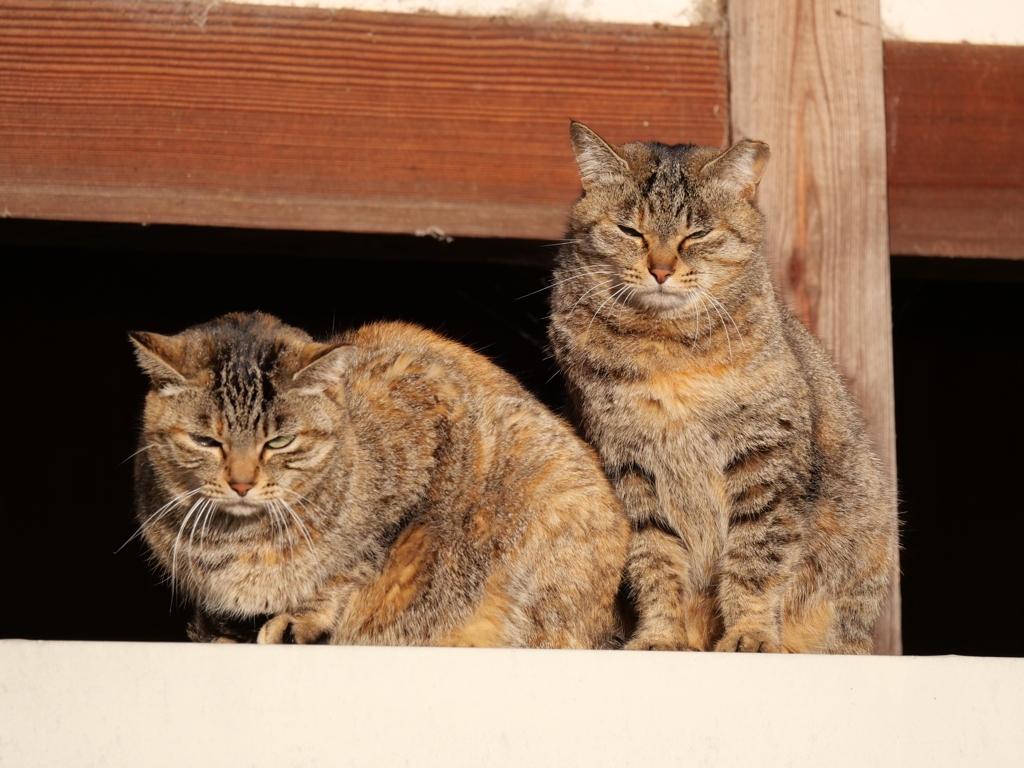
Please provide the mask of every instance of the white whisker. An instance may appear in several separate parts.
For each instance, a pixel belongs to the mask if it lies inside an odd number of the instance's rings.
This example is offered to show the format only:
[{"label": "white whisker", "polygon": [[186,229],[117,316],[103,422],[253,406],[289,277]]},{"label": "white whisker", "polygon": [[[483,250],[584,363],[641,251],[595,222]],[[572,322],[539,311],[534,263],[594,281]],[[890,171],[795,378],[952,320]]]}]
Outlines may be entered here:
[{"label": "white whisker", "polygon": [[293,553],[297,544],[292,528],[284,512],[290,512],[287,502],[282,499],[275,499],[274,503],[282,512],[282,520],[285,527],[285,532],[288,540],[289,548]]},{"label": "white whisker", "polygon": [[629,284],[624,284],[610,295],[597,309],[592,317],[587,329],[586,333],[589,333],[593,323],[597,316],[607,303],[608,303],[623,293],[629,288]]},{"label": "white whisker", "polygon": [[213,518],[217,511],[217,503],[211,499],[210,509],[208,513],[205,517],[203,525],[200,531],[200,546],[202,547],[205,541],[208,525],[211,519]]},{"label": "white whisker", "polygon": [[711,301],[711,307],[715,310],[718,315],[727,339],[730,365],[733,365],[733,358],[731,346],[731,340],[730,335],[726,321],[720,310],[719,310],[713,297],[703,291],[700,294],[702,302],[705,297]]},{"label": "white whisker", "polygon": [[309,534],[307,527],[298,515],[293,509],[291,505],[284,501],[284,506],[287,511],[295,521],[311,552],[314,550],[313,542]]},{"label": "white whisker", "polygon": [[270,500],[265,506],[271,527],[271,538],[276,542],[277,536],[283,532],[279,513],[275,504],[275,500]]},{"label": "white whisker", "polygon": [[565,277],[539,289],[521,296],[515,300],[519,300],[553,288],[557,286],[573,280],[582,279],[593,276],[605,274],[614,274],[614,270],[608,269],[599,269],[596,267],[587,267],[586,269],[593,271],[582,272]]},{"label": "white whisker", "polygon": [[704,291],[705,295],[721,309],[732,324],[737,333],[740,343],[743,342],[742,334],[731,315],[722,303],[709,292]]},{"label": "white whisker", "polygon": [[324,516],[329,516],[327,512],[322,508],[316,505],[309,499],[303,495],[282,485],[278,487],[283,491],[289,493],[298,498],[303,507],[307,507],[310,508]]},{"label": "white whisker", "polygon": [[602,274],[614,274],[609,270],[605,270],[573,275],[560,280],[529,293],[520,296],[515,300],[519,300],[553,288],[558,285],[574,280]]},{"label": "white whisker", "polygon": [[121,461],[117,466],[120,466],[129,461],[136,456],[144,451],[156,446],[156,444],[150,444],[140,448]]},{"label": "white whisker", "polygon": [[[295,522],[310,549],[313,550],[313,542],[308,532],[308,528],[301,518],[295,511],[290,503],[282,499],[281,502],[284,508]],[[313,503],[303,495],[293,490],[282,485],[281,490],[291,494],[299,499],[300,504],[304,507],[313,509],[325,517],[329,515],[322,509]]]},{"label": "white whisker", "polygon": [[712,350],[714,331],[714,323],[705,297],[701,297],[701,305],[708,320],[708,333],[706,341],[706,351],[709,355]]},{"label": "white whisker", "polygon": [[287,540],[290,548],[294,549],[293,540],[289,526],[282,510],[280,500],[274,499],[268,502],[267,506],[276,534]]},{"label": "white whisker", "polygon": [[144,532],[146,526],[155,521],[171,510],[174,506],[178,506],[188,498],[200,492],[201,487],[180,494],[176,496],[153,513],[142,522],[136,532],[117,549],[114,554],[119,553],[125,546]]},{"label": "white whisker", "polygon": [[174,599],[177,585],[176,568],[179,544],[185,527],[196,509],[206,501],[205,499],[199,499],[191,507],[184,517],[179,527],[172,549],[171,578],[172,604]]},{"label": "white whisker", "polygon": [[571,314],[585,297],[591,293],[610,283],[614,283],[614,279],[607,279],[593,286],[581,295],[573,305],[567,314]]},{"label": "white whisker", "polygon": [[202,520],[209,503],[209,499],[204,499],[196,513],[191,527],[186,554],[186,561],[192,563],[192,557],[193,543],[196,531],[199,524]]},{"label": "white whisker", "polygon": [[569,268],[561,268],[555,271],[557,272],[568,273],[581,272],[593,269],[614,269],[613,264],[588,264],[587,265]]}]

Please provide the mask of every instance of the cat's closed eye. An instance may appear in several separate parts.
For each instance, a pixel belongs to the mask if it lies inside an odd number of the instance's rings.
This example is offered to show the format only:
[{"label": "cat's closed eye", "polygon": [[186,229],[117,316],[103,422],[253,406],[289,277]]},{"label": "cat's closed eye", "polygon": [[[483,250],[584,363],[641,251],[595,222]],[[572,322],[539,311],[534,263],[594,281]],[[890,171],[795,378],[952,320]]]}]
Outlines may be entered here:
[{"label": "cat's closed eye", "polygon": [[281,449],[286,447],[294,441],[296,435],[280,435],[268,441],[265,446],[272,449]]},{"label": "cat's closed eye", "polygon": [[220,448],[221,443],[212,437],[195,434],[189,434],[190,438],[197,444],[203,447],[210,448]]},{"label": "cat's closed eye", "polygon": [[631,237],[643,239],[644,235],[640,232],[630,227],[620,224],[619,223],[618,227],[623,233]]}]

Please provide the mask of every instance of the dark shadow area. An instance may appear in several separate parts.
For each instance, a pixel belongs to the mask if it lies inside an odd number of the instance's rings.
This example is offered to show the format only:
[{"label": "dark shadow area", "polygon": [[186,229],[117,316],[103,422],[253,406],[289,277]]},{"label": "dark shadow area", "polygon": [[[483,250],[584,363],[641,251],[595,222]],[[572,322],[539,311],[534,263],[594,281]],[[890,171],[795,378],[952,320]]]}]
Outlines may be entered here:
[{"label": "dark shadow area", "polygon": [[[136,531],[132,510],[132,463],[147,380],[136,366],[126,332],[138,329],[170,334],[229,311],[261,309],[319,336],[381,318],[418,322],[480,350],[511,372],[554,409],[562,406],[561,382],[545,351],[546,290],[553,251],[540,242],[458,239],[451,243],[415,237],[46,222],[0,221],[0,244],[9,267],[3,310],[7,331],[3,400],[9,423],[2,450],[8,478],[2,505],[5,551],[0,563],[5,609],[0,616],[0,638],[184,641],[185,612],[173,607],[170,589],[148,565],[145,549],[137,539],[120,548]],[[900,257],[892,259],[898,460],[904,525],[903,576],[904,645],[905,653],[1024,656],[1020,606],[1024,585],[1018,551],[1024,532],[1024,510],[1014,481],[1023,463],[1024,407],[1024,263]]]},{"label": "dark shadow area", "polygon": [[1019,544],[1024,538],[1024,502],[1014,479],[1021,474],[1024,461],[1024,262],[904,257],[892,259],[898,474],[903,522],[902,582],[904,653],[1024,656],[1024,578]]},{"label": "dark shadow area", "polygon": [[136,366],[126,332],[137,329],[171,334],[230,311],[263,310],[320,337],[374,320],[407,320],[432,328],[489,356],[552,406],[559,407],[560,383],[545,350],[546,287],[553,250],[535,242],[460,239],[448,244],[429,238],[279,232],[47,222],[0,221],[0,243],[9,269],[3,313],[8,332],[2,401],[9,421],[2,449],[9,482],[3,497],[4,555],[0,560],[0,583],[4,584],[4,610],[0,615],[0,637],[100,640],[184,640],[185,612],[173,607],[170,589],[147,564],[147,553],[138,538],[117,551],[136,531],[132,509],[132,463],[147,380]]}]

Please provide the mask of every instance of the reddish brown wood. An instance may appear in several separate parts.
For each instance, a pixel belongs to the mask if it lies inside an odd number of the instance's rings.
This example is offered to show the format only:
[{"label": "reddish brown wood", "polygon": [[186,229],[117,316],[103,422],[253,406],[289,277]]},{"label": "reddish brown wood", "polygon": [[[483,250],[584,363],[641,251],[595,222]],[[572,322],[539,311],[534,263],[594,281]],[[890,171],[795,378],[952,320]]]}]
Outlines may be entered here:
[{"label": "reddish brown wood", "polygon": [[892,42],[885,43],[885,68],[890,234],[892,254],[1024,258],[1024,152],[1021,137],[1024,115],[1024,47]]},{"label": "reddish brown wood", "polygon": [[709,30],[518,21],[234,5],[152,2],[0,0],[0,213],[18,217],[411,233],[434,226],[450,234],[543,238],[562,236],[568,207],[580,190],[568,142],[568,119],[583,120],[614,142],[645,138],[722,145],[728,136],[727,94],[721,48]]}]

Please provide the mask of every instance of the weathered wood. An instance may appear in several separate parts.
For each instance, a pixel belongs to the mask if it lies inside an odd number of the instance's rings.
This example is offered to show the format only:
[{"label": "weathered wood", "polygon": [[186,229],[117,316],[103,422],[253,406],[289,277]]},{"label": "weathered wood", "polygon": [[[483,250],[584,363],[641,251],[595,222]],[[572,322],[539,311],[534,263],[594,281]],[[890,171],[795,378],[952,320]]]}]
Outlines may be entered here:
[{"label": "weathered wood", "polygon": [[[895,482],[895,446],[892,355],[886,204],[886,156],[881,38],[877,0],[730,0],[729,7],[732,137],[748,136],[769,142],[773,156],[761,186],[760,199],[769,223],[771,253],[779,287],[787,300],[833,353],[861,407],[887,471]],[[876,653],[901,653],[898,573],[894,573],[889,603],[876,629]]]},{"label": "weathered wood", "polygon": [[885,45],[885,70],[890,232],[890,246],[893,254],[975,257],[1024,258],[1024,152],[1020,138],[1024,117],[1024,46],[990,46],[889,41]]},{"label": "weathered wood", "polygon": [[715,35],[705,29],[504,20],[204,3],[0,0],[0,212],[17,217],[409,233],[434,227],[449,234],[529,238],[560,238],[579,184],[568,141],[568,119],[582,119],[615,142],[646,138],[723,145],[728,134],[724,56]]}]

